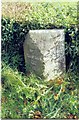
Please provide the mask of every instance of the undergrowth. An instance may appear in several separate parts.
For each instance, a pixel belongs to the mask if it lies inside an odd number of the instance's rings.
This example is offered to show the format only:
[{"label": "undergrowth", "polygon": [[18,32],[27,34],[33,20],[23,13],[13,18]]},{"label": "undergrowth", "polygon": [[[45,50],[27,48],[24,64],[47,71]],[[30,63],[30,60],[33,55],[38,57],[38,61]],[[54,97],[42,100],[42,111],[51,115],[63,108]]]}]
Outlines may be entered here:
[{"label": "undergrowth", "polygon": [[[28,76],[27,77],[23,75],[17,71],[15,71],[11,68],[5,64],[3,62],[2,69],[2,99],[1,97],[2,105],[2,118],[67,118],[70,116],[72,116],[72,118],[76,118],[79,117],[79,112],[78,105],[79,107],[78,96],[78,90],[79,86],[78,82],[79,78],[75,75],[70,73],[62,76],[58,78],[53,81],[50,80],[48,83],[47,81],[40,79],[38,79],[35,75],[31,74]],[[74,76],[74,78],[72,77]]]}]

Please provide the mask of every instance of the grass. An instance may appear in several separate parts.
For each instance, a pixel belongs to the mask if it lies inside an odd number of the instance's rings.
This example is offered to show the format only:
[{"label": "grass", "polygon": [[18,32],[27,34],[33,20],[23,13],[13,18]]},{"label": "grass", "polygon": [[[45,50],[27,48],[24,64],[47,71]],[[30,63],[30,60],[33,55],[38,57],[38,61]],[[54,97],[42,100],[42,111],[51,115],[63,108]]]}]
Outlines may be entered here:
[{"label": "grass", "polygon": [[[32,25],[33,21],[37,26],[35,26],[35,28],[39,29],[39,24],[41,24],[41,29],[45,24],[45,26],[50,24],[50,23],[56,26],[67,26],[76,24],[77,18],[77,2],[51,2],[53,3],[48,2],[36,3],[18,2],[7,2],[7,5],[4,1],[2,4],[2,16],[6,17],[7,19],[7,17],[26,24],[31,23]],[[34,26],[33,25],[31,29],[33,28]]]},{"label": "grass", "polygon": [[25,76],[20,73],[17,71],[12,70],[10,67],[4,64],[2,66],[2,103],[1,101],[2,107],[2,118],[41,118],[70,118],[70,117],[74,118],[78,118],[79,116],[79,112],[78,105],[79,107],[78,96],[78,90],[79,86],[78,82],[79,78],[75,75],[71,73],[68,73],[64,75],[64,77],[57,78],[56,80],[47,82],[44,80],[38,79],[35,75],[31,74],[29,76]]}]

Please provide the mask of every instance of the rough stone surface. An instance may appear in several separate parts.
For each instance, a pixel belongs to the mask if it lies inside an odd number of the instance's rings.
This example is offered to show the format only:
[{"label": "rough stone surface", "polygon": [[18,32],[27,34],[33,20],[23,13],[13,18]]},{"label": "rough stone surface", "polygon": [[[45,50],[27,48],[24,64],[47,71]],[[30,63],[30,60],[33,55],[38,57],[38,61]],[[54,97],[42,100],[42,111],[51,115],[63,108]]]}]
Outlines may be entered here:
[{"label": "rough stone surface", "polygon": [[36,74],[37,75],[41,77],[43,77],[48,80],[52,79],[56,79],[54,78],[57,77],[65,71],[65,59],[64,42],[64,30],[58,29],[60,30],[54,29],[52,30],[30,30],[26,37],[24,44],[24,51],[25,61],[28,66],[29,66],[30,70]]}]

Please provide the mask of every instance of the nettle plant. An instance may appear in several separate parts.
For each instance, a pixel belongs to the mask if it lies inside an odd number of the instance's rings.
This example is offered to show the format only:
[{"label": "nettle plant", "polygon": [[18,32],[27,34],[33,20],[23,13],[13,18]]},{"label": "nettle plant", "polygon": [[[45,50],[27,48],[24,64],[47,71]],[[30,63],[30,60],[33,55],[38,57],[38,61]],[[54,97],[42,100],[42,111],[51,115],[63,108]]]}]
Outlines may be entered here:
[{"label": "nettle plant", "polygon": [[23,42],[25,38],[25,34],[27,33],[27,29],[26,31],[21,24],[17,22],[12,19],[11,20],[8,18],[2,18],[2,24],[1,28],[2,32],[2,61],[6,61],[4,62],[8,64],[13,67],[15,68],[13,69],[17,69],[22,72],[25,72],[24,64],[24,60],[23,47]]},{"label": "nettle plant", "polygon": [[78,61],[79,57],[79,39],[78,41],[79,38],[77,26],[71,26],[71,27],[66,29],[65,36],[65,41],[66,39],[65,44],[65,48],[66,58],[66,62],[67,66],[66,64],[67,70],[69,69],[71,71],[75,71],[75,69],[78,73],[79,69],[79,59]]}]

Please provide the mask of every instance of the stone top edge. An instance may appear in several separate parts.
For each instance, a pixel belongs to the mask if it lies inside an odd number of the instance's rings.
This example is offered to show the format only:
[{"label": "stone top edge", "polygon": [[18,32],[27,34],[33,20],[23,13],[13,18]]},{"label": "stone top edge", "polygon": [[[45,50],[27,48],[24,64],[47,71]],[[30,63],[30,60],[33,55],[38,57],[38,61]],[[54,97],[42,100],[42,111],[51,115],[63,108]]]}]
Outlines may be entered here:
[{"label": "stone top edge", "polygon": [[61,32],[60,31],[63,32],[64,32],[64,29],[43,29],[37,30],[39,29],[35,30],[29,30],[30,34],[32,32],[57,32],[55,31],[59,32],[57,31]]},{"label": "stone top edge", "polygon": [[37,29],[35,30],[28,30],[31,31],[55,31],[53,30],[57,31],[61,31],[59,30],[64,31],[64,29]]}]

